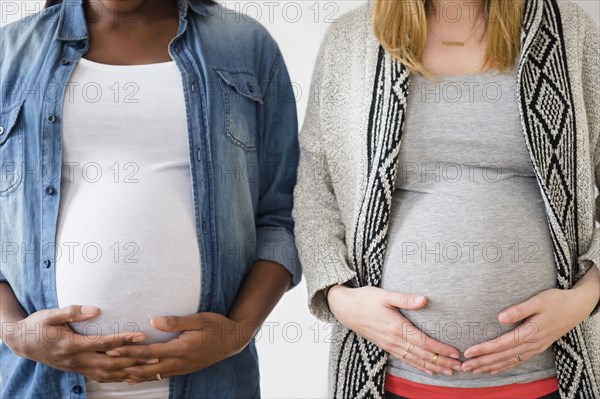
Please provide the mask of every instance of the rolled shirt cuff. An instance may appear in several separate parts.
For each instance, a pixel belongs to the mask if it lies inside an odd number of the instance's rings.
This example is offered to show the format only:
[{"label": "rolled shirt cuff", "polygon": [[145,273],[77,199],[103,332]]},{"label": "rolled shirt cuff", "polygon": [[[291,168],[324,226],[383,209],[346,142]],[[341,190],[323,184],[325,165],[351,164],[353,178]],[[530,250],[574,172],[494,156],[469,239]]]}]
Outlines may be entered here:
[{"label": "rolled shirt cuff", "polygon": [[292,278],[291,283],[288,289],[292,288],[299,284],[302,278],[302,270],[298,256],[298,251],[295,242],[294,235],[284,228],[280,227],[259,227],[256,233],[257,237],[256,254],[257,259],[271,261],[284,267],[291,274]]}]

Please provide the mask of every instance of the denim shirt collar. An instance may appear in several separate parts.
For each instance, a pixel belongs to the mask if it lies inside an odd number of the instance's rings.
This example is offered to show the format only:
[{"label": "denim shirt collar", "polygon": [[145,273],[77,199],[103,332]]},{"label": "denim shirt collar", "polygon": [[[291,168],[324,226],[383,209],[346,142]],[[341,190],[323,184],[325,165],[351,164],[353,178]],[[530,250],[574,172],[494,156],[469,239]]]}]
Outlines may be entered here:
[{"label": "denim shirt collar", "polygon": [[[87,27],[84,14],[83,0],[64,0],[61,6],[57,31],[56,35],[56,39],[64,41],[76,41],[89,39]],[[199,0],[177,0],[180,21],[185,19],[189,9],[198,14],[205,16],[209,14],[210,12],[206,4]],[[185,24],[180,24],[181,29],[185,27]]]}]

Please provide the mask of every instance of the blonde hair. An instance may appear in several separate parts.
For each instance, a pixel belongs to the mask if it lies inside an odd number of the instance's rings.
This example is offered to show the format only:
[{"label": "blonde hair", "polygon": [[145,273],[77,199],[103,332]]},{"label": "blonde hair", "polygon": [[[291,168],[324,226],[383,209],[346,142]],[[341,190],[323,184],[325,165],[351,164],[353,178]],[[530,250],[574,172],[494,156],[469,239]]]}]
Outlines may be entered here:
[{"label": "blonde hair", "polygon": [[[434,78],[423,65],[421,59],[427,33],[426,8],[430,0],[374,0],[373,27],[375,35],[382,46],[390,55],[400,61],[412,72],[419,72],[428,78]],[[523,15],[523,0],[480,0],[483,6],[483,14],[485,22],[485,28],[482,40],[487,40],[487,49],[483,69],[490,67],[503,72],[510,70],[520,50],[520,39]]]}]

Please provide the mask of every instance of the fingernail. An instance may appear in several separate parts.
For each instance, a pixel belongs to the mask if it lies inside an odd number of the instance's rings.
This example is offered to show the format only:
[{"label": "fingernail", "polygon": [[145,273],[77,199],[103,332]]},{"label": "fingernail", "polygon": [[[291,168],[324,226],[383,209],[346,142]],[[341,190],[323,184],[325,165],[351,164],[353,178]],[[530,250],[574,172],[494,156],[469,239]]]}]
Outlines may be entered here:
[{"label": "fingernail", "polygon": [[133,385],[139,383],[137,382],[128,382],[128,385]]},{"label": "fingernail", "polygon": [[454,354],[450,354],[450,357],[455,359],[459,359],[459,355],[452,353]]},{"label": "fingernail", "polygon": [[133,342],[141,342],[145,340],[145,337],[141,336],[136,336],[130,340]]},{"label": "fingernail", "polygon": [[107,351],[106,354],[110,356],[120,356],[120,353],[119,352],[114,350],[109,350],[111,351]]},{"label": "fingernail", "polygon": [[479,369],[475,370],[474,369],[473,374],[479,374],[483,371]]},{"label": "fingernail", "polygon": [[414,300],[414,304],[419,304],[423,302],[424,298],[423,296],[415,296],[413,302]]},{"label": "fingernail", "polygon": [[94,306],[89,306],[85,305],[81,307],[80,310],[82,314],[94,314],[98,312],[99,310],[99,308]]},{"label": "fingernail", "polygon": [[470,367],[468,367],[464,369],[464,372],[468,372],[472,370],[472,368]]},{"label": "fingernail", "polygon": [[453,369],[457,371],[461,371],[461,367],[457,365],[456,365],[452,367],[454,368]]},{"label": "fingernail", "polygon": [[503,323],[506,323],[508,320],[509,319],[508,314],[504,313],[500,313],[498,317],[499,321]]},{"label": "fingernail", "polygon": [[145,360],[145,364],[154,364],[159,362],[161,360],[157,359],[151,359],[146,361]]},{"label": "fingernail", "polygon": [[426,370],[427,373],[431,375],[435,375],[434,374],[432,371],[428,370]]},{"label": "fingernail", "polygon": [[452,376],[453,374],[451,370],[444,370],[443,373],[447,375]]}]

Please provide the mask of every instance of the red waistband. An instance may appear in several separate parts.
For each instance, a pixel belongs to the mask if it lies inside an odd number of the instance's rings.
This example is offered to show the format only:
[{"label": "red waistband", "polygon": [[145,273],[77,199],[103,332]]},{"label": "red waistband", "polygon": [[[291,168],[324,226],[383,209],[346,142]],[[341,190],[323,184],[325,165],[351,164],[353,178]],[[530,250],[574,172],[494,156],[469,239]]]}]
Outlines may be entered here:
[{"label": "red waistband", "polygon": [[391,393],[411,399],[505,399],[509,398],[530,399],[536,399],[555,391],[558,389],[558,381],[556,376],[551,377],[526,383],[518,383],[491,387],[475,388],[462,388],[439,386],[416,383],[399,377],[386,374],[385,390]]}]

